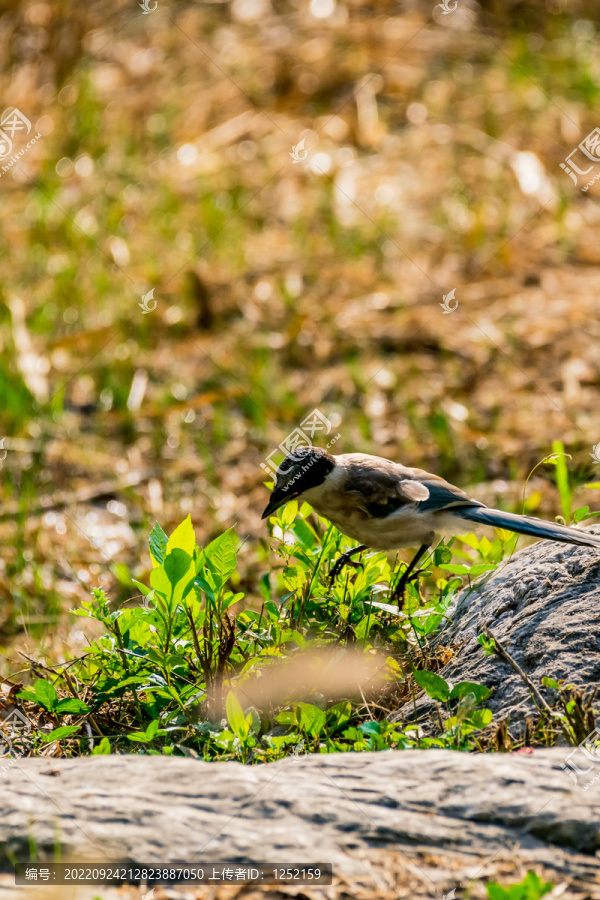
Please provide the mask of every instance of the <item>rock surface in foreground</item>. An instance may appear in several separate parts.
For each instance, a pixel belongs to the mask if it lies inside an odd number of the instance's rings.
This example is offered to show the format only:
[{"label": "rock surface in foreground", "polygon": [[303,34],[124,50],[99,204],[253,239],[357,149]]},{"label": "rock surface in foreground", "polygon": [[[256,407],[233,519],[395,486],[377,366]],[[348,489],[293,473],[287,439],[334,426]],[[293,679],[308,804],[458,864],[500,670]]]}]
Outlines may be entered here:
[{"label": "rock surface in foreground", "polygon": [[[494,656],[486,656],[476,640],[485,625],[492,630],[546,699],[551,702],[556,693],[542,687],[541,679],[544,675],[589,689],[600,689],[600,550],[541,541],[515,554],[489,581],[472,591],[462,591],[450,621],[438,639],[446,646],[458,645],[455,655],[439,674],[452,684],[463,681],[480,683],[492,689],[492,695],[484,704],[493,711],[495,722],[509,718],[514,723],[537,714],[526,685],[507,663]],[[416,701],[420,716],[428,718],[435,708],[427,696]],[[396,719],[414,719],[412,702],[398,712]],[[600,526],[593,526],[589,531],[600,534]]]},{"label": "rock surface in foreground", "polygon": [[246,767],[236,763],[206,763],[187,759],[135,756],[111,756],[82,759],[19,759],[3,783],[0,804],[0,837],[4,870],[9,870],[9,854],[26,861],[31,838],[42,857],[51,858],[58,837],[62,846],[62,860],[188,862],[332,863],[338,875],[368,884],[374,859],[384,851],[413,880],[414,896],[437,896],[462,882],[490,875],[490,860],[513,859],[523,866],[542,865],[560,880],[590,883],[600,878],[600,781],[585,792],[560,767],[569,751],[554,749],[522,754],[472,755],[435,750],[310,756],[296,763],[290,759],[266,766]]}]

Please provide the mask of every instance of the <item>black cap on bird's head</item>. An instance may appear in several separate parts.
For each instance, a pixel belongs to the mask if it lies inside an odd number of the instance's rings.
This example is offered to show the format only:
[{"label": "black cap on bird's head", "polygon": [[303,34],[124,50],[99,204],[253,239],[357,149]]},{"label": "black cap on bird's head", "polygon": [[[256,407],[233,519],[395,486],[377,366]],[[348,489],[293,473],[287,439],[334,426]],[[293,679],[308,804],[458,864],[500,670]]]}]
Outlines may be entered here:
[{"label": "black cap on bird's head", "polygon": [[270,516],[289,501],[299,496],[310,488],[320,485],[335,466],[334,457],[325,450],[317,447],[301,447],[290,454],[284,459],[277,470],[275,484],[269,501],[262,515],[263,520]]}]

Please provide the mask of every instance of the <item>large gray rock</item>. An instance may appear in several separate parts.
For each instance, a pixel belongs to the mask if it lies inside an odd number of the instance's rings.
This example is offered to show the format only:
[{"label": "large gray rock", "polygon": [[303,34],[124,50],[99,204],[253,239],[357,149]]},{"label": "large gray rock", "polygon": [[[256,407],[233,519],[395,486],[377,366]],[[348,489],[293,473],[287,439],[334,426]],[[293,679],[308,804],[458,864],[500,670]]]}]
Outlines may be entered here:
[{"label": "large gray rock", "polygon": [[[142,756],[111,756],[82,759],[19,759],[3,781],[0,796],[0,841],[2,868],[7,871],[10,858],[27,859],[31,841],[42,858],[51,858],[58,840],[64,860],[162,862],[333,863],[336,880],[356,885],[347,893],[328,893],[328,897],[437,896],[472,879],[478,883],[497,874],[499,863],[512,865],[516,882],[531,865],[557,880],[580,885],[600,879],[600,781],[585,792],[573,783],[561,768],[566,750],[536,750],[532,755],[506,754],[475,755],[434,750],[309,756],[295,763],[291,758],[266,766],[247,767],[237,763],[205,763],[189,759]],[[377,894],[378,866],[394,871],[394,893]],[[302,896],[316,896],[303,888]]]},{"label": "large gray rock", "polygon": [[[549,702],[556,693],[542,687],[541,680],[544,675],[589,689],[600,688],[600,550],[542,541],[520,551],[486,582],[473,590],[462,592],[447,624],[437,642],[446,646],[456,646],[456,653],[439,674],[449,682],[470,681],[488,686],[493,692],[486,704],[494,713],[495,722],[509,717],[512,724],[536,714],[527,686],[506,661],[485,654],[476,639],[486,625],[495,633],[511,655]],[[417,708],[426,721],[435,706],[426,696],[417,700]],[[396,717],[414,719],[414,711],[412,704],[405,706]],[[600,534],[600,526],[593,526],[590,531]]]}]

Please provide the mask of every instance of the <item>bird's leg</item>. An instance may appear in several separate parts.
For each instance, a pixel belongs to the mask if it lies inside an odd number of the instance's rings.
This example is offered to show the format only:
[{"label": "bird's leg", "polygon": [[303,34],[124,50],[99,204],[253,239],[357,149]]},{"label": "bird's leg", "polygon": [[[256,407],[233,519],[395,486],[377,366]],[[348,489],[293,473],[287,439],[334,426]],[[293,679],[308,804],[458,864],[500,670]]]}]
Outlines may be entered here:
[{"label": "bird's leg", "polygon": [[421,570],[414,572],[413,570],[429,548],[429,544],[422,544],[419,549],[407,567],[397,584],[391,599],[398,601],[398,608],[400,608],[403,598],[406,585],[419,576]]},{"label": "bird's leg", "polygon": [[356,562],[351,559],[352,556],[367,549],[366,545],[360,545],[357,547],[349,550],[339,556],[332,569],[330,575],[330,585],[332,584],[343,567],[347,565],[357,569],[364,566],[362,563]]}]

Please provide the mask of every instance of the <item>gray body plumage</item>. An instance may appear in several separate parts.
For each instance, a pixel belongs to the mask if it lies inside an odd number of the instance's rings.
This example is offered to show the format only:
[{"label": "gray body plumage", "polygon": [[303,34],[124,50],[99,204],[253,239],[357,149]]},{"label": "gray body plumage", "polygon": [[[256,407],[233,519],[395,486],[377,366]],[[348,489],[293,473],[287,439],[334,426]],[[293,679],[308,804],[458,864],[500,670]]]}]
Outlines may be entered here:
[{"label": "gray body plumage", "polygon": [[473,525],[488,525],[535,537],[600,549],[600,537],[579,529],[488,508],[442,478],[420,469],[407,467],[384,458],[358,453],[335,456],[311,447],[303,453],[299,464],[297,455],[290,456],[282,463],[265,517],[294,497],[300,497],[331,522],[344,534],[371,548],[383,551],[418,545],[432,545],[436,535],[455,535],[471,530]]}]

